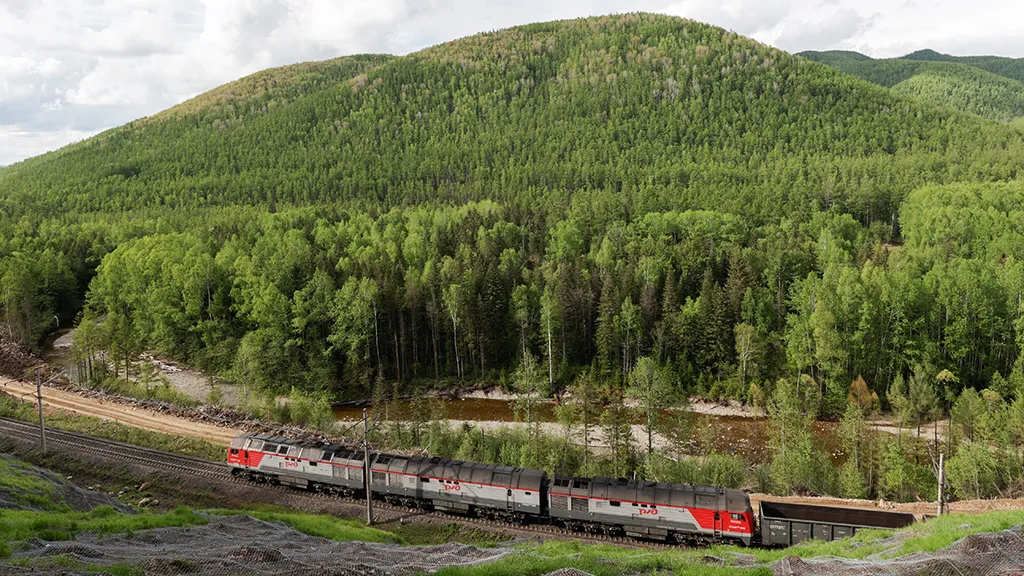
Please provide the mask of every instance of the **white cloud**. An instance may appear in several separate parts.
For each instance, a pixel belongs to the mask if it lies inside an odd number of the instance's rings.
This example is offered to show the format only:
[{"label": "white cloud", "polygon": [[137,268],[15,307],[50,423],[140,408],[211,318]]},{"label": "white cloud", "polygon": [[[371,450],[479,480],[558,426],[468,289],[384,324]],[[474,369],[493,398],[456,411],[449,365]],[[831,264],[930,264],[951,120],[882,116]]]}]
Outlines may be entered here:
[{"label": "white cloud", "polygon": [[138,117],[154,113],[211,88],[267,67],[363,52],[403,54],[465,35],[532,22],[638,10],[672,14],[709,22],[790,51],[839,48],[858,50],[878,57],[895,56],[925,47],[956,54],[992,53],[1024,57],[1024,3],[984,0],[970,4],[957,0],[731,0],[565,0],[560,2],[526,0],[178,0],[169,3],[157,0],[0,0],[0,166],[42,152]]}]

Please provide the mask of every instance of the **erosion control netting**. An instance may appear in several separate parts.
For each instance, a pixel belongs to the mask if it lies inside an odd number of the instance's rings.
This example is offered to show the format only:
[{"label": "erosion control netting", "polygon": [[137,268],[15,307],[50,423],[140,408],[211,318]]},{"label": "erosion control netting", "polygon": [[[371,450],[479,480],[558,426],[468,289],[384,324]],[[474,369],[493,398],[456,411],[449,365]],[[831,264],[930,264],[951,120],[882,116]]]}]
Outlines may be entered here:
[{"label": "erosion control netting", "polygon": [[110,506],[123,513],[135,513],[133,508],[105,494],[83,489],[51,472],[20,461],[6,454],[0,454],[0,468],[17,470],[18,475],[25,477],[26,481],[13,486],[0,485],[0,509],[43,511],[65,506],[76,511],[89,511],[100,506]]},{"label": "erosion control netting", "polygon": [[[141,568],[145,574],[165,575],[185,573],[208,576],[235,574],[276,574],[303,576],[332,575],[398,575],[435,571],[446,566],[467,565],[493,561],[517,552],[506,548],[485,549],[459,544],[419,547],[357,542],[337,542],[300,533],[283,524],[264,522],[244,515],[213,517],[206,526],[186,528],[166,528],[140,531],[132,535],[99,537],[92,534],[80,534],[76,541],[48,542],[32,539],[25,548],[14,553],[13,559],[27,561],[33,567],[86,565],[97,566],[128,564]],[[71,574],[72,570],[62,569],[60,573]]]},{"label": "erosion control netting", "polygon": [[806,559],[788,557],[771,565],[776,575],[814,576],[893,575],[897,576],[926,574],[940,576],[991,575],[1024,575],[1024,524],[1001,532],[970,535],[941,550],[930,553],[919,552],[890,559],[891,553],[884,552],[861,560],[855,560],[833,557],[822,557]]}]

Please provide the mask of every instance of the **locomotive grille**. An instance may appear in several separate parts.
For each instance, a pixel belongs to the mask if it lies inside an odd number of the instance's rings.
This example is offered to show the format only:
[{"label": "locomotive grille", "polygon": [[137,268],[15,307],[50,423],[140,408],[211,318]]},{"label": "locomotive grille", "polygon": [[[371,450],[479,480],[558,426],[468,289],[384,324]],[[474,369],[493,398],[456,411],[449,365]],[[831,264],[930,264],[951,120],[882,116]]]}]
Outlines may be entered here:
[{"label": "locomotive grille", "polygon": [[579,498],[573,497],[571,500],[572,511],[584,512],[588,512],[588,503],[586,498]]},{"label": "locomotive grille", "polygon": [[551,501],[550,505],[552,509],[568,510],[568,497],[564,496],[551,496]]},{"label": "locomotive grille", "polygon": [[374,484],[381,484],[381,485],[385,484],[385,473],[375,471],[371,473],[371,483]]},{"label": "locomotive grille", "polygon": [[363,469],[359,468],[360,469],[349,469],[348,474],[348,479],[353,480],[359,480],[359,481],[363,480]]},{"label": "locomotive grille", "polygon": [[403,484],[402,480],[402,476],[398,474],[390,474],[390,485],[395,486],[400,486]]}]

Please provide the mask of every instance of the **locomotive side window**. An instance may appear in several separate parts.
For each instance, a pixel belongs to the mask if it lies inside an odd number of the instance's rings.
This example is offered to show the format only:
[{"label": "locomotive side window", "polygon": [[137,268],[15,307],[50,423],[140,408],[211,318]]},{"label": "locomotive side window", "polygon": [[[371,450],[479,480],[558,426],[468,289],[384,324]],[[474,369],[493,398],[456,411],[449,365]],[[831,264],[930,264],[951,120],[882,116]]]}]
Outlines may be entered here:
[{"label": "locomotive side window", "polygon": [[730,515],[733,520],[741,521],[745,519],[744,518],[742,514],[735,513],[731,513]]},{"label": "locomotive side window", "polygon": [[587,489],[589,486],[589,482],[587,481],[576,480],[573,484],[573,488],[576,489]]},{"label": "locomotive side window", "polygon": [[239,449],[235,448],[233,448],[229,451],[232,455],[236,455],[239,453]]},{"label": "locomotive side window", "polygon": [[273,444],[266,444],[262,447],[265,452],[272,453],[277,451],[277,445]]},{"label": "locomotive side window", "polygon": [[421,477],[418,479],[423,483],[429,483],[430,481],[430,479],[429,478]]},{"label": "locomotive side window", "polygon": [[285,446],[283,445],[278,448],[278,454],[283,454],[287,453],[288,449],[288,446]]},{"label": "locomotive side window", "polygon": [[611,501],[610,500],[609,505],[615,507],[620,507],[621,503],[617,501]]}]

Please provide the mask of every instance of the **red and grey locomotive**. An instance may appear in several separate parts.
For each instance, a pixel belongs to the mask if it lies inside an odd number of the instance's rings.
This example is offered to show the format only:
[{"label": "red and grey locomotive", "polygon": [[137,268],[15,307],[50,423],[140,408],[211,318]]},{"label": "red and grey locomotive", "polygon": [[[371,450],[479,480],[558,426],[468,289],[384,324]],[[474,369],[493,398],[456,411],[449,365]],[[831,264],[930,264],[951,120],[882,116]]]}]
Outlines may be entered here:
[{"label": "red and grey locomotive", "polygon": [[338,444],[297,440],[267,435],[245,434],[234,439],[229,449],[228,462],[236,476],[320,492],[353,496],[365,495],[364,475],[369,469],[371,494],[395,504],[497,518],[517,522],[552,523],[580,531],[613,534],[676,542],[732,540],[750,546],[755,535],[754,517],[748,496],[738,490],[618,479],[554,477],[550,482],[545,471],[459,461],[433,457],[371,453],[367,464],[362,453]]}]

